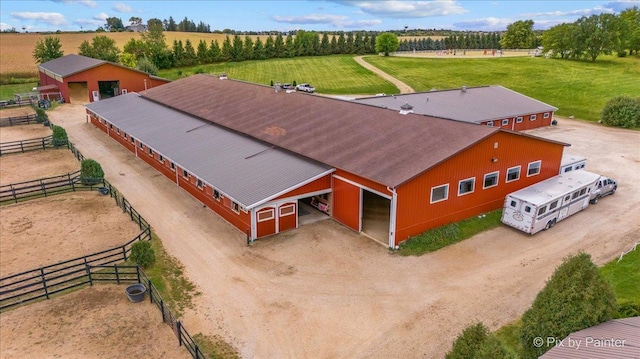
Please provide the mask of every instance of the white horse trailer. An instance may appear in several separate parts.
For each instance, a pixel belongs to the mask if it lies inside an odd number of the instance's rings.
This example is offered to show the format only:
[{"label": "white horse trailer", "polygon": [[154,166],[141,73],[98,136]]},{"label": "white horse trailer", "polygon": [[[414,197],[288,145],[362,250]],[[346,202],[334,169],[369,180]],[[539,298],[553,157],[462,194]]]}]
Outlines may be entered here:
[{"label": "white horse trailer", "polygon": [[501,222],[527,233],[532,234],[552,227],[558,222],[586,208],[590,202],[590,196],[601,176],[584,170],[564,173],[519,190],[506,196]]},{"label": "white horse trailer", "polygon": [[587,159],[585,157],[573,155],[569,155],[565,154],[562,158],[560,167],[559,174],[562,174],[568,172],[585,168]]}]

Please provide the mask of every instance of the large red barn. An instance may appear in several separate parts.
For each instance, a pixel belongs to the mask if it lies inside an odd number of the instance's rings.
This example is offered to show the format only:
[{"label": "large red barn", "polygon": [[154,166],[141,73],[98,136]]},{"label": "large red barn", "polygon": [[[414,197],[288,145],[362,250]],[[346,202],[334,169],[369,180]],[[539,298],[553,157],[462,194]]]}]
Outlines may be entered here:
[{"label": "large red barn", "polygon": [[82,104],[112,97],[130,92],[140,92],[169,82],[169,80],[163,79],[138,70],[107,61],[71,54],[43,63],[38,66],[40,78],[40,86],[38,90],[43,93],[59,92],[66,102]]},{"label": "large red barn", "polygon": [[373,106],[302,93],[277,92],[270,87],[200,75],[196,75],[146,91],[144,95],[132,94],[88,105],[88,115],[92,123],[171,179],[253,239],[295,228],[304,223],[310,211],[320,211],[355,231],[362,232],[391,247],[428,229],[500,208],[506,194],[558,174],[565,144],[503,129],[389,110]]}]

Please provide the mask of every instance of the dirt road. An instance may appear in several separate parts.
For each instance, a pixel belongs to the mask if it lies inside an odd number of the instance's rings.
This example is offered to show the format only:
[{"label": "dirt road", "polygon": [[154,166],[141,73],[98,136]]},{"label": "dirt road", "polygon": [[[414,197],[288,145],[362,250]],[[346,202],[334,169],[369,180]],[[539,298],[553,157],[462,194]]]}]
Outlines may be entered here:
[{"label": "dirt road", "polygon": [[244,236],[167,179],[85,121],[82,107],[66,104],[49,113],[53,122],[63,126],[83,154],[100,162],[110,182],[116,186],[151,224],[169,252],[184,263],[187,275],[196,283],[203,295],[198,297],[196,309],[186,314],[185,323],[193,333],[219,334],[235,345],[245,358],[345,358],[440,357],[447,351],[458,332],[467,325],[480,320],[494,329],[519,317],[529,306],[549,276],[566,255],[584,250],[591,253],[597,263],[601,264],[617,256],[640,236],[640,133],[562,119],[559,126],[538,131],[534,134],[574,143],[567,151],[589,157],[588,169],[615,177],[621,182],[617,194],[560,223],[551,230],[532,237],[506,227],[500,227],[439,251],[419,257],[401,257],[331,221],[305,226],[298,230],[258,241],[250,248],[246,248]]},{"label": "dirt road", "polygon": [[353,58],[358,64],[371,71],[379,76],[395,85],[399,89],[401,94],[412,93],[416,91],[405,83],[390,75],[378,68],[370,64],[363,59],[363,56],[357,56]]}]

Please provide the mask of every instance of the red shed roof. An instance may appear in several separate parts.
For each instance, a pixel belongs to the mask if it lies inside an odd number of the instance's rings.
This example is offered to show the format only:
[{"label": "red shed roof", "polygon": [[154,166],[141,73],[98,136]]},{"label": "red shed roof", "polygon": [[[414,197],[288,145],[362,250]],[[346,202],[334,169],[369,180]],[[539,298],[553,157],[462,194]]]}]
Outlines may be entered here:
[{"label": "red shed roof", "polygon": [[342,169],[387,186],[396,187],[464,149],[497,132],[497,128],[488,127],[413,114],[404,115],[386,109],[304,93],[275,92],[271,87],[230,80],[223,80],[207,75],[195,75],[146,91],[144,97],[167,106],[310,158],[334,167]]}]

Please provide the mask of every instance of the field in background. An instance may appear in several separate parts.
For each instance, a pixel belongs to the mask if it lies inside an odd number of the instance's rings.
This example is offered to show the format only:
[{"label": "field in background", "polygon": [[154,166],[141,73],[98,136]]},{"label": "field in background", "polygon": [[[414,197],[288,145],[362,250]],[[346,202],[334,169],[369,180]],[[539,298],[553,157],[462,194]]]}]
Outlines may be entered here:
[{"label": "field in background", "polygon": [[333,56],[313,57],[305,57],[286,59],[276,59],[264,61],[231,62],[160,71],[159,76],[171,79],[175,79],[197,73],[226,73],[228,77],[265,85],[270,85],[271,81],[285,83],[291,83],[295,80],[297,84],[310,83],[315,87],[317,92],[325,94],[360,94],[397,93],[398,89],[392,84],[381,78],[357,64],[352,55],[337,55]]},{"label": "field in background", "polygon": [[472,86],[501,85],[559,108],[557,115],[574,117],[595,122],[600,119],[600,112],[607,101],[614,96],[625,95],[637,97],[640,92],[640,81],[632,81],[631,78],[640,78],[640,60],[634,57],[620,58],[612,56],[600,56],[596,62],[574,61],[528,57],[469,59],[447,57],[442,59],[395,57],[384,57],[368,56],[365,60],[409,85],[417,91],[428,91],[433,88],[440,89],[459,88],[463,85]]}]

